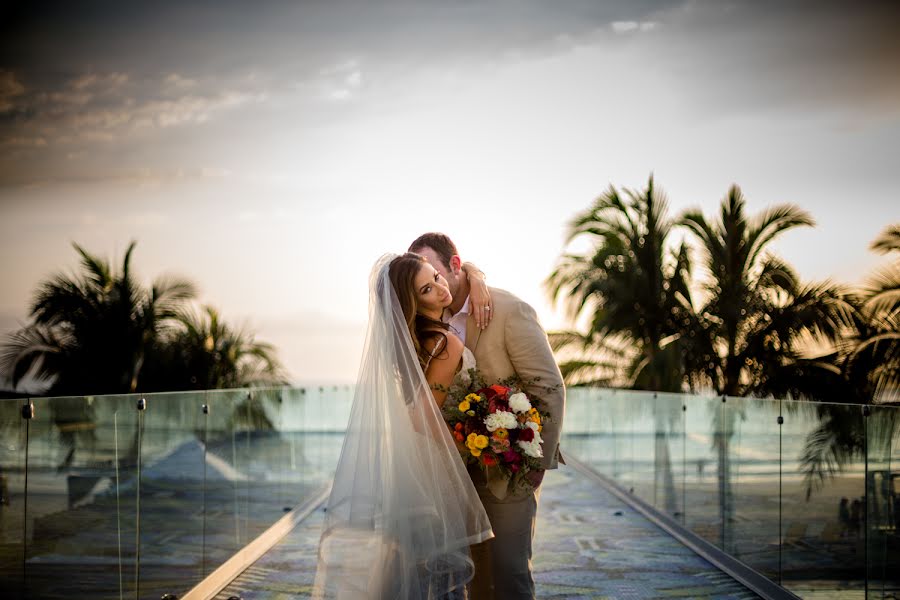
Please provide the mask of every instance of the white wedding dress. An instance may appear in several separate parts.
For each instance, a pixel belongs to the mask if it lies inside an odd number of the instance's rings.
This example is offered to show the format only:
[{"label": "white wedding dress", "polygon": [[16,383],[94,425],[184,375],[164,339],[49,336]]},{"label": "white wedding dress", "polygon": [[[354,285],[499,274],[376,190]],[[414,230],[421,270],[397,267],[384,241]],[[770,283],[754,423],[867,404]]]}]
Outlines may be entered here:
[{"label": "white wedding dress", "polygon": [[[398,300],[388,277],[392,254],[377,261],[370,278],[369,324],[349,422],[326,510],[313,593],[315,599],[368,600],[428,600],[459,597],[475,572],[468,547],[493,537],[490,522],[421,369]],[[463,363],[475,365],[471,351]]]},{"label": "white wedding dress", "polygon": [[473,352],[464,346],[462,356],[462,363],[460,369],[456,374],[454,378],[454,384],[458,383],[462,383],[465,385],[469,385],[471,381],[469,370],[476,368],[476,360]]}]

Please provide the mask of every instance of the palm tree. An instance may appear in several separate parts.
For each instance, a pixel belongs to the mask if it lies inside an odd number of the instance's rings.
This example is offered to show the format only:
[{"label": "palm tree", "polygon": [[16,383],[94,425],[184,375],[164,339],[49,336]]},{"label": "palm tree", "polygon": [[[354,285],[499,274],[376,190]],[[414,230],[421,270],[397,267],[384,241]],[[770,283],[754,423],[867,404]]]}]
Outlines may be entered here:
[{"label": "palm tree", "polygon": [[242,329],[234,329],[222,320],[218,310],[206,305],[199,314],[188,310],[178,311],[177,324],[154,350],[155,361],[147,367],[151,374],[152,385],[160,390],[167,389],[214,389],[243,387],[249,385],[280,385],[286,383],[272,345],[255,341],[252,335]]},{"label": "palm tree", "polygon": [[766,250],[770,243],[786,231],[815,223],[806,212],[793,205],[774,206],[752,219],[745,214],[745,201],[739,187],[733,185],[722,202],[718,221],[711,225],[700,211],[687,211],[679,222],[694,233],[700,242],[707,274],[705,285],[706,301],[698,311],[700,327],[696,335],[698,347],[703,347],[702,356],[687,368],[694,374],[702,376],[717,393],[726,395],[767,394],[789,388],[802,395],[805,391],[796,383],[811,380],[818,370],[827,369],[827,361],[817,360],[804,350],[812,344],[833,344],[850,321],[852,309],[842,288],[829,283],[803,284],[789,265]]},{"label": "palm tree", "polygon": [[[689,287],[691,265],[686,244],[673,251],[666,247],[673,224],[667,215],[667,203],[663,194],[656,189],[652,175],[644,191],[626,190],[622,195],[613,187],[596,199],[592,207],[575,217],[570,225],[567,242],[583,236],[592,238],[592,249],[586,254],[565,254],[556,270],[548,277],[546,284],[554,302],[562,302],[573,322],[583,315],[591,318],[588,333],[563,332],[553,336],[556,348],[581,350],[581,357],[561,364],[569,382],[607,383],[616,371],[625,373],[627,388],[679,391],[683,380],[678,350],[684,320],[693,312]],[[623,365],[615,358],[622,355],[609,347],[621,350],[625,346],[628,364]]]},{"label": "palm tree", "polygon": [[[848,387],[858,392],[860,402],[897,401],[897,391],[900,386],[900,260],[896,260],[874,273],[861,293],[856,298],[857,309],[851,330],[839,347],[834,358]],[[887,228],[870,246],[872,250],[885,254],[900,255],[900,225],[894,225]]]},{"label": "palm tree", "polygon": [[139,389],[141,373],[148,350],[174,323],[181,305],[196,295],[193,284],[182,279],[166,278],[156,280],[148,290],[136,283],[131,270],[131,259],[136,243],[130,242],[118,273],[109,262],[88,252],[77,244],[72,244],[80,257],[82,273],[73,276],[57,275],[41,285],[31,308],[32,323],[11,335],[0,354],[0,365],[15,387],[30,372],[37,380],[50,384],[49,393],[56,395],[73,395],[134,392]]},{"label": "palm tree", "polygon": [[[838,376],[829,378],[826,383],[839,391],[846,400],[862,404],[897,401],[897,390],[900,383],[900,261],[896,261],[872,274],[863,290],[853,299],[854,309],[851,325],[833,354],[828,357]],[[868,451],[871,456],[888,456],[900,422],[897,411],[873,409],[874,426],[868,425],[860,418],[847,418],[840,407],[826,405],[819,409],[821,423],[807,438],[802,464],[808,496],[852,460],[859,459]],[[900,225],[891,225],[874,240],[869,249],[885,254],[900,253]]]},{"label": "palm tree", "polygon": [[[556,350],[581,353],[560,365],[568,383],[607,384],[618,381],[630,388],[669,391],[680,391],[682,385],[681,332],[693,313],[689,286],[691,264],[686,244],[672,250],[667,243],[673,224],[667,215],[667,202],[663,193],[656,189],[651,175],[645,190],[626,190],[622,195],[612,186],[586,211],[576,216],[569,227],[568,242],[584,235],[592,240],[592,248],[586,255],[566,254],[546,282],[554,302],[563,301],[573,322],[583,315],[591,317],[588,333],[562,332],[552,335]],[[680,416],[680,412],[660,418],[656,413],[655,459],[657,473],[663,473],[662,486],[667,511],[674,513],[677,509],[667,432]]]}]

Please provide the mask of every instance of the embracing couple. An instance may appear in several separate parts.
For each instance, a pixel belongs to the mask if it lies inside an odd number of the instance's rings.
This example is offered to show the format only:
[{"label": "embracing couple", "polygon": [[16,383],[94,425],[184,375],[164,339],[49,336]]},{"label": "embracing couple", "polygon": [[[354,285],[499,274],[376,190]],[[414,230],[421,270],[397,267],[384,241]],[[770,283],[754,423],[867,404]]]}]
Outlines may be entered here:
[{"label": "embracing couple", "polygon": [[[454,243],[443,233],[426,233],[414,241],[405,255],[385,255],[375,264],[370,277],[369,323],[351,414],[326,511],[313,594],[317,598],[366,599],[469,599],[474,600],[535,598],[531,559],[536,513],[543,471],[557,467],[565,398],[561,375],[533,308],[507,291],[485,286],[483,274],[469,262],[464,264]],[[444,418],[461,399],[447,396],[477,372],[488,386],[517,377],[529,398],[540,398],[542,419],[522,396],[503,398],[505,412],[489,417],[512,419],[511,424],[488,425],[485,437],[471,432],[464,444],[470,451],[468,467],[461,456],[464,440],[461,424],[453,433]],[[499,432],[531,425],[516,437],[535,441],[528,446],[530,467],[523,479],[477,458],[487,443],[498,443]],[[485,389],[494,404],[496,386]]]}]

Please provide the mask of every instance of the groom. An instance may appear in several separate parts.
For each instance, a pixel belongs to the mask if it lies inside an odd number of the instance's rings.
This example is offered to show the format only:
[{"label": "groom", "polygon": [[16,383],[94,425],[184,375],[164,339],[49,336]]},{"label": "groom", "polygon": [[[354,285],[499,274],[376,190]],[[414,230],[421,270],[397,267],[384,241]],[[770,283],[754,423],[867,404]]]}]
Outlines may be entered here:
[{"label": "groom", "polygon": [[529,473],[535,491],[509,488],[501,499],[491,491],[480,468],[470,466],[469,471],[490,520],[495,538],[471,548],[476,571],[471,587],[471,600],[502,599],[534,599],[535,589],[531,569],[532,543],[540,484],[545,470],[556,468],[561,459],[558,446],[565,405],[565,392],[561,376],[546,336],[532,307],[509,292],[490,287],[494,316],[485,330],[477,328],[474,315],[469,314],[469,286],[467,277],[461,270],[462,261],[456,247],[449,237],[440,233],[426,233],[415,240],[408,250],[423,255],[446,280],[453,297],[449,325],[475,355],[477,367],[490,384],[516,374],[526,381],[541,378],[533,391],[543,402],[543,407],[551,416],[543,424],[543,470]]}]

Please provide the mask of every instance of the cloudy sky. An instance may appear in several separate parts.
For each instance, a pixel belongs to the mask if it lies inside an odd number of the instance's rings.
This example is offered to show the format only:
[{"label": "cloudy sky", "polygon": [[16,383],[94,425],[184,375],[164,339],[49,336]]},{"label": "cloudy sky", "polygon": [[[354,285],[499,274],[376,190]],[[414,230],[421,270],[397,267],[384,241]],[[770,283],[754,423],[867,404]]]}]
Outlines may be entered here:
[{"label": "cloudy sky", "polygon": [[382,252],[401,251],[422,231],[443,230],[498,284],[533,303],[550,329],[566,324],[548,302],[540,285],[563,249],[566,222],[609,186],[641,187],[652,172],[669,197],[672,215],[694,206],[712,214],[731,183],[741,184],[752,212],[789,201],[811,212],[818,226],[789,234],[775,248],[808,279],[830,278],[857,285],[884,259],[867,251],[868,244],[888,223],[900,221],[900,10],[891,2],[570,1],[418,2],[163,2],[0,3],[0,334],[26,321],[31,297],[41,278],[76,267],[72,241],[114,259],[136,238],[135,268],[144,281],[168,273],[190,277],[231,322],[244,323],[277,346],[295,381],[351,381],[355,377],[366,316],[368,270]]}]

